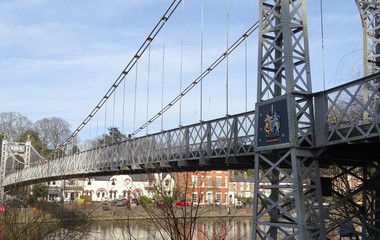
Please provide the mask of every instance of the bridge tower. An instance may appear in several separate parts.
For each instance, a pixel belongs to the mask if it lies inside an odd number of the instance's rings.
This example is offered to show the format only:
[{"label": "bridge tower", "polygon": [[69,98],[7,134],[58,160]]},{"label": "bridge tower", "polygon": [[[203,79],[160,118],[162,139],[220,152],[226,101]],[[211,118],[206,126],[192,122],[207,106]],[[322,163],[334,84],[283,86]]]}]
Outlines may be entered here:
[{"label": "bridge tower", "polygon": [[[380,0],[355,0],[356,3],[359,10],[362,23],[363,31],[363,74],[366,76],[380,72]],[[378,161],[372,169],[370,168],[363,167],[363,176],[369,175],[368,173],[372,171],[373,177],[368,177],[367,182],[364,187],[363,194],[362,219],[363,239],[366,239],[365,231],[371,231],[374,238],[378,239],[380,236],[380,162]],[[367,198],[367,195],[371,195],[374,200],[374,206],[368,206],[364,200]],[[380,113],[380,103],[378,99],[377,108]],[[369,100],[366,93],[365,96],[366,103]],[[367,85],[365,89],[370,89]],[[373,215],[375,219],[370,219]],[[379,80],[377,80],[377,84],[379,84]]]},{"label": "bridge tower", "polygon": [[[315,143],[315,138],[313,102],[310,95],[312,91],[309,58],[306,11],[306,0],[260,0],[259,54],[258,65],[259,65],[256,109],[255,180],[253,223],[253,239],[326,239],[323,211],[319,211],[322,207],[322,203],[319,164],[316,158],[320,152]],[[270,185],[266,184],[269,179]]]},{"label": "bridge tower", "polygon": [[365,0],[367,1],[359,0],[355,0],[359,10],[362,22],[363,30],[363,46],[364,72],[364,76],[376,73],[380,71],[380,10],[379,6],[380,2],[379,0]]},{"label": "bridge tower", "polygon": [[[7,170],[16,168],[15,167],[15,165],[16,155],[22,158],[23,162],[24,168],[28,168],[30,166],[31,152],[32,147],[30,138],[25,143],[13,142],[9,142],[5,137],[2,141],[1,147],[0,178],[0,195],[1,199],[4,199],[5,195],[3,181],[5,177],[6,173]],[[11,162],[7,161],[11,158],[13,158]]]}]

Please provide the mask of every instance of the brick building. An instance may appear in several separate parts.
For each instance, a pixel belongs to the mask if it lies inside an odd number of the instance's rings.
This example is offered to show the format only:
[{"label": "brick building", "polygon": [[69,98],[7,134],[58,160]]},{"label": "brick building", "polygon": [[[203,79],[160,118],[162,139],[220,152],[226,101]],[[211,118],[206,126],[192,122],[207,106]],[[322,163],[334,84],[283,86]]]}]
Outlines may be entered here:
[{"label": "brick building", "polygon": [[207,204],[228,204],[228,197],[231,193],[229,191],[229,181],[230,171],[196,171],[198,172],[176,173],[174,174],[174,178],[177,184],[177,188],[181,191],[179,194],[184,200],[202,205]]}]

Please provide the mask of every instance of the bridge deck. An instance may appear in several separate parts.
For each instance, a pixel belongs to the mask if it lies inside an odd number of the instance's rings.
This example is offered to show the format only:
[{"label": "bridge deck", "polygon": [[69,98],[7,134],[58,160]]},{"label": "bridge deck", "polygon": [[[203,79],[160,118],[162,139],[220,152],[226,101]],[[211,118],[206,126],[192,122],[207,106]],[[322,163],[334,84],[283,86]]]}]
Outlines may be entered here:
[{"label": "bridge deck", "polygon": [[[8,172],[3,182],[4,186],[8,186],[19,183],[28,183],[53,179],[64,179],[81,176],[96,175],[105,175],[119,173],[136,173],[150,171],[191,171],[217,169],[238,169],[253,168],[253,164],[255,152],[255,112],[251,111],[178,128],[89,150],[54,160],[50,160],[43,164],[36,164],[26,169]],[[349,164],[361,164],[367,161],[376,161],[379,144],[379,85],[380,73],[325,91],[309,95],[315,101],[315,131],[317,144],[306,147],[321,150],[318,157],[323,165],[334,164],[334,160]],[[363,100],[366,93],[368,101]],[[272,151],[269,146],[268,152]]]}]

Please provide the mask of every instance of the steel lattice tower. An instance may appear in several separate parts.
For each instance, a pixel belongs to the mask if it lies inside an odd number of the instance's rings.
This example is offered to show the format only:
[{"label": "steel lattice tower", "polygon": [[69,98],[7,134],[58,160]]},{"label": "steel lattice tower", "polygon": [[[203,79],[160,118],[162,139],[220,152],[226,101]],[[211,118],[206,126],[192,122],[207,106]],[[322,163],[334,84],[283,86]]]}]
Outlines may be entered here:
[{"label": "steel lattice tower", "polygon": [[[10,170],[14,172],[14,160],[16,155],[23,159],[23,164],[25,168],[29,168],[31,163],[31,152],[32,148],[31,141],[28,139],[25,143],[11,142],[9,142],[6,138],[2,140],[1,147],[1,151],[0,174],[0,198],[4,200],[5,196],[3,181],[6,175],[6,172]],[[10,162],[8,161],[11,160]]]},{"label": "steel lattice tower", "polygon": [[366,0],[368,1],[355,0],[359,10],[362,22],[364,39],[363,40],[363,47],[364,69],[364,75],[366,76],[380,71],[380,9],[380,0]]},{"label": "steel lattice tower", "polygon": [[[310,72],[306,14],[306,4],[304,0],[260,0],[259,59],[258,88],[256,108],[255,181],[253,224],[253,239],[325,239],[324,214],[318,210],[322,202],[319,171],[319,164],[314,158],[318,153],[314,148],[314,120],[312,99],[309,95],[312,91]],[[270,195],[263,193],[269,191]],[[269,181],[270,185],[265,184]]]},{"label": "steel lattice tower", "polygon": [[[363,74],[366,76],[380,72],[380,0],[355,0],[360,13],[363,29]],[[368,232],[372,234],[377,239],[380,235],[380,176],[380,163],[378,162],[370,167],[363,167],[362,171],[364,178],[368,183],[372,182],[372,184],[366,184],[363,190],[363,197],[364,203],[362,207],[362,235],[363,239],[367,239],[365,234]],[[370,86],[365,85],[366,93],[363,98],[367,102],[371,100],[367,93],[369,92]],[[380,111],[380,101],[378,99],[377,107],[379,113]],[[379,79],[375,82],[379,85]],[[367,202],[372,202],[372,204],[367,204]],[[363,116],[363,118],[368,117],[369,119],[369,116]]]}]

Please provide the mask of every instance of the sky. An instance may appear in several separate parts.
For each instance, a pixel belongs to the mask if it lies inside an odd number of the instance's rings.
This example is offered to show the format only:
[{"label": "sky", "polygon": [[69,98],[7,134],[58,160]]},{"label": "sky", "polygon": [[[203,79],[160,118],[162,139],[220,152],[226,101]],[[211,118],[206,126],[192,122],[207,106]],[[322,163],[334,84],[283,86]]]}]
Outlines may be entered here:
[{"label": "sky", "polygon": [[[0,112],[18,112],[34,122],[47,117],[59,117],[69,121],[73,130],[84,120],[107,92],[150,33],[170,4],[171,0],[145,0],[141,1],[121,0],[102,1],[98,0],[14,0],[0,2]],[[179,7],[154,41],[149,51],[150,61],[146,50],[145,56],[127,78],[130,90],[124,91],[122,83],[108,105],[103,117],[99,115],[87,134],[95,136],[95,125],[114,125],[126,132],[130,131],[158,112],[160,108],[173,98],[225,51],[227,44],[231,44],[258,20],[258,0],[192,0]],[[358,78],[362,71],[362,34],[360,18],[355,2],[346,0],[323,1],[323,22],[321,18],[321,1],[309,0],[307,4],[310,56],[313,91],[321,91]],[[214,75],[212,80],[192,92],[177,110],[180,124],[190,124],[200,120],[221,117],[227,113],[236,113],[254,109],[257,79],[257,30],[250,37],[245,46],[236,51],[236,56],[231,56]],[[226,94],[225,85],[226,68],[229,75],[228,86],[232,88]],[[240,89],[248,80],[248,90]],[[322,42],[321,21],[323,24],[323,51]],[[134,95],[134,88],[142,95]],[[169,122],[171,117],[160,122]],[[249,101],[244,97],[247,91]],[[184,82],[178,83],[179,77]],[[233,96],[226,100],[226,95]]]}]

